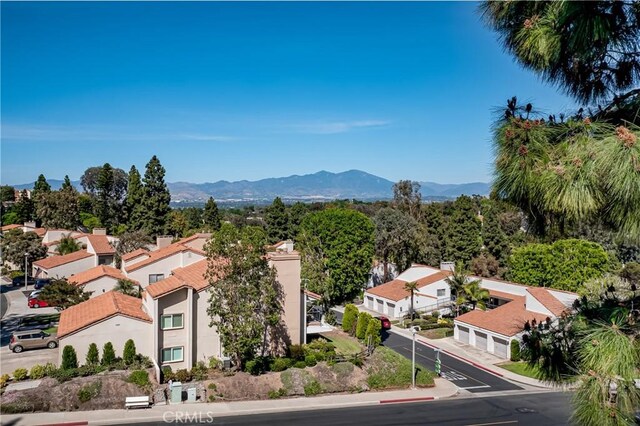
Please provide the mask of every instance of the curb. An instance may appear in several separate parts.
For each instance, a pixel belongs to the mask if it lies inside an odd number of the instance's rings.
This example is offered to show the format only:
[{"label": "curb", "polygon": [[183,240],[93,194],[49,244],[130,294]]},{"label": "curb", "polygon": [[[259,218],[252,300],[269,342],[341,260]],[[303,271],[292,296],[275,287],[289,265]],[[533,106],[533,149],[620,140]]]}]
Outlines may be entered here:
[{"label": "curb", "polygon": [[381,400],[380,399],[379,404],[384,404],[405,403],[413,402],[426,401],[430,401],[435,400],[440,398],[435,396],[431,396],[429,397],[423,397],[407,398],[399,399]]}]

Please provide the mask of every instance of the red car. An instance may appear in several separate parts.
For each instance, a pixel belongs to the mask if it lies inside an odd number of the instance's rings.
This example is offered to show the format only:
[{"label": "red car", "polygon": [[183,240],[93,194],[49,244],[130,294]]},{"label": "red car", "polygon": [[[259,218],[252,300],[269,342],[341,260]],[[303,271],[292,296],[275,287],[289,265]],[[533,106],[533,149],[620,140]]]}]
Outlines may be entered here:
[{"label": "red car", "polygon": [[30,308],[34,308],[47,307],[49,306],[47,302],[42,300],[40,300],[36,297],[34,298],[32,298],[28,299],[28,305]]},{"label": "red car", "polygon": [[390,321],[387,317],[383,316],[378,316],[376,317],[381,323],[382,329],[387,330],[391,329],[391,323]]}]

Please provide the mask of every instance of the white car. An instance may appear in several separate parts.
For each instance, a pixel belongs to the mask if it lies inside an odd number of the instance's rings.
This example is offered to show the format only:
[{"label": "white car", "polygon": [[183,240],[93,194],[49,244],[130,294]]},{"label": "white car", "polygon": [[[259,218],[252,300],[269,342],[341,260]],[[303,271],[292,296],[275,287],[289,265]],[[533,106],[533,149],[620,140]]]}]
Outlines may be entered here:
[{"label": "white car", "polygon": [[30,293],[28,297],[30,299],[35,298],[40,294],[42,290],[35,290]]}]

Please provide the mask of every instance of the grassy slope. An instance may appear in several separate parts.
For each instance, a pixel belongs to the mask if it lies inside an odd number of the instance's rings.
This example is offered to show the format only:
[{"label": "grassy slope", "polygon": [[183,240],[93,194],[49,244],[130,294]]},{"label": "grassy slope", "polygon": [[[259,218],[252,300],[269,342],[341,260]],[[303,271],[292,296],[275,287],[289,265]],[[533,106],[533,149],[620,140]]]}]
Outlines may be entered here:
[{"label": "grassy slope", "polygon": [[538,377],[538,371],[539,371],[537,367],[531,367],[525,362],[509,362],[498,364],[498,366],[512,372],[523,376],[532,378],[537,379]]}]

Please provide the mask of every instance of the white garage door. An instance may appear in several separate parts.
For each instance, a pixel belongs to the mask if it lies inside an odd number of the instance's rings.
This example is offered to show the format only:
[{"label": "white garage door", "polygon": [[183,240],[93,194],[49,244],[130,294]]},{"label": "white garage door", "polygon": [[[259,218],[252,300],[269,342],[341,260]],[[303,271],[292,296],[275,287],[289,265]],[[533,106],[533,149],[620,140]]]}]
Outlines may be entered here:
[{"label": "white garage door", "polygon": [[461,342],[467,344],[469,343],[469,329],[465,327],[458,326],[458,329],[459,333],[458,334],[460,343]]},{"label": "white garage door", "polygon": [[383,301],[378,299],[377,300],[377,306],[376,311],[382,313],[383,313]]},{"label": "white garage door", "polygon": [[387,302],[387,315],[391,316],[391,317],[395,316],[395,304],[392,304]]},{"label": "white garage door", "polygon": [[366,306],[371,309],[373,309],[374,302],[373,301],[373,297],[369,296],[367,296],[366,299]]},{"label": "white garage door", "polygon": [[502,339],[496,338],[494,336],[494,354],[499,357],[507,359],[507,345],[508,345],[507,341]]},{"label": "white garage door", "polygon": [[485,350],[487,350],[487,334],[476,331],[475,333],[476,341],[475,346],[480,349]]}]

